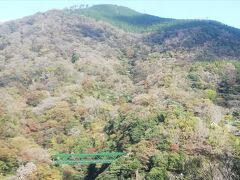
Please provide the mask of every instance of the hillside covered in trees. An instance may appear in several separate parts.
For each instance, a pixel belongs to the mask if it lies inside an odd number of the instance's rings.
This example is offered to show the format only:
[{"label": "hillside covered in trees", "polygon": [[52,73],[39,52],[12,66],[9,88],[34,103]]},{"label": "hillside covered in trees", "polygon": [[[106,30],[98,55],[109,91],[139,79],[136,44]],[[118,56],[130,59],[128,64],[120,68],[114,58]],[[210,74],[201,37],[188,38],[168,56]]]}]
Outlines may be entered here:
[{"label": "hillside covered in trees", "polygon": [[[240,180],[240,30],[214,21],[196,20],[182,20],[163,18],[140,13],[124,7],[111,5],[98,5],[94,7],[53,10],[0,24],[0,179],[42,180],[68,180],[91,179],[105,180],[112,179],[134,179],[137,171],[142,179],[151,180],[179,179],[194,180]],[[98,152],[123,152],[127,153],[102,170],[102,165],[67,165],[59,166],[53,163],[55,155],[59,153],[75,153],[88,152],[93,149]]]}]

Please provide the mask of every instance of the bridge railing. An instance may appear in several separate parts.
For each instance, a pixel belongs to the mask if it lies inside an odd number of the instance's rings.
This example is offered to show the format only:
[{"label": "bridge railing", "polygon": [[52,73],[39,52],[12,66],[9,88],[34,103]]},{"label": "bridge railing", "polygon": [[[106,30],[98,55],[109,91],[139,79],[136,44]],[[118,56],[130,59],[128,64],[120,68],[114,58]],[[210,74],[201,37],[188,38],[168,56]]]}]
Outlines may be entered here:
[{"label": "bridge railing", "polygon": [[54,163],[57,164],[70,164],[74,165],[79,164],[110,164],[115,160],[121,156],[127,154],[123,152],[99,152],[97,153],[89,153],[71,154],[65,154],[67,153],[57,154],[54,158]]}]

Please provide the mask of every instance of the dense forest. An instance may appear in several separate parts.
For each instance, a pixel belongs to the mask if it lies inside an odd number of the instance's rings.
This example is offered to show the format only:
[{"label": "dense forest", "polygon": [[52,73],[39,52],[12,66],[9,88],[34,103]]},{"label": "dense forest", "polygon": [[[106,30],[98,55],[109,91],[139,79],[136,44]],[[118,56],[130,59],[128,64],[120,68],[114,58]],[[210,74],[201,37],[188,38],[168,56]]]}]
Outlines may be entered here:
[{"label": "dense forest", "polygon": [[[240,30],[214,21],[196,20],[182,20],[163,18],[139,13],[128,8],[114,5],[98,5],[90,7],[77,7],[61,10],[53,10],[0,24],[0,179],[13,180],[70,180],[89,179],[108,180],[135,179],[137,173],[140,179],[153,180],[173,180],[177,179],[196,180],[240,180]],[[79,153],[88,152],[92,149],[98,152],[126,152],[124,155],[102,169],[104,165],[54,165],[54,156],[59,153]]]}]

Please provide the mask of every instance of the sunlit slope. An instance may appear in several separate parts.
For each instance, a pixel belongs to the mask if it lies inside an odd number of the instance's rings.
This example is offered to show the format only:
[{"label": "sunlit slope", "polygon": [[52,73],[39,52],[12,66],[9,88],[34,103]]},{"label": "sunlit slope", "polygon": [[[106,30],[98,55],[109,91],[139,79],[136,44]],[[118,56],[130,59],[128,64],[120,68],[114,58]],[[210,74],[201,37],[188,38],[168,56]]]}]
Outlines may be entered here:
[{"label": "sunlit slope", "polygon": [[101,20],[123,29],[127,31],[136,32],[145,32],[155,30],[163,26],[168,26],[176,22],[176,20],[167,18],[162,18],[155,16],[140,13],[133,10],[129,8],[120,6],[112,5],[97,5],[89,8],[81,9],[77,9],[72,12],[79,14],[96,19],[97,20]]}]

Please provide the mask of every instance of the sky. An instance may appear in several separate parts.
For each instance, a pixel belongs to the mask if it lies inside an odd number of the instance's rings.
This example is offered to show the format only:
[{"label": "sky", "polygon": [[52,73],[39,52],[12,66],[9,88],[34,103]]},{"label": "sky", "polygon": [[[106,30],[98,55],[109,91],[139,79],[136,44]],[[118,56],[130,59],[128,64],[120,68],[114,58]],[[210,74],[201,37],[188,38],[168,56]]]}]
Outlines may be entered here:
[{"label": "sky", "polygon": [[51,9],[61,9],[75,5],[86,4],[90,5],[101,4],[113,4],[125,6],[141,12],[162,17],[174,18],[179,19],[203,19],[216,20],[228,25],[235,27],[240,29],[240,0],[0,0],[0,22],[16,19],[26,16],[31,15],[38,12],[44,12]]}]

